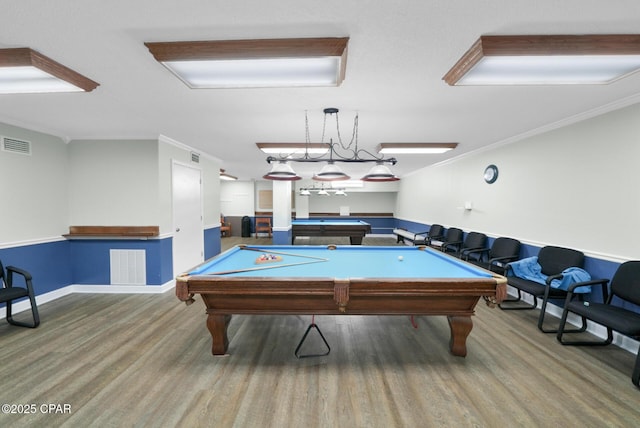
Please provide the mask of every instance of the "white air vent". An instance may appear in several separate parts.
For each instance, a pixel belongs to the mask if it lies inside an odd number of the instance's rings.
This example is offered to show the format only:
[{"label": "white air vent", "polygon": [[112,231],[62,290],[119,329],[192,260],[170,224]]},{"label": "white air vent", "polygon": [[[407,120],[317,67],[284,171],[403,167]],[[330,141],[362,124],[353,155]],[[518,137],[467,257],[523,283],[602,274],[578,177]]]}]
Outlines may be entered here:
[{"label": "white air vent", "polygon": [[20,140],[2,136],[2,150],[8,152],[22,154],[27,155],[31,155],[31,143],[28,141]]},{"label": "white air vent", "polygon": [[191,161],[195,163],[199,163],[200,158],[200,154],[193,152],[191,152]]},{"label": "white air vent", "polygon": [[112,249],[110,252],[110,272],[112,285],[146,285],[146,250],[120,250]]}]

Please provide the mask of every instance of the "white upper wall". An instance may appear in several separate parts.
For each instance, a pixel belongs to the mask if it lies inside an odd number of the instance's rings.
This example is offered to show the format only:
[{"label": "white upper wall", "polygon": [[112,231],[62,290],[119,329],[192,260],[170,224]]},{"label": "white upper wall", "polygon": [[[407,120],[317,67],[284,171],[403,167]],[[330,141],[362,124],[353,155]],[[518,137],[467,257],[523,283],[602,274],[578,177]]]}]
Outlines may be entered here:
[{"label": "white upper wall", "polygon": [[69,151],[70,169],[68,185],[69,191],[69,225],[103,225],[108,226],[131,225],[156,225],[160,224],[158,165],[158,142],[154,140],[76,140],[69,143]]},{"label": "white upper wall", "polygon": [[[579,249],[585,252],[623,259],[637,259],[640,255],[637,244],[640,233],[636,223],[640,217],[640,197],[636,188],[638,181],[638,160],[640,156],[640,105],[636,104],[626,108],[513,143],[424,169],[401,180],[396,215],[400,218],[430,224],[435,223],[488,233],[493,236],[512,236],[525,242],[542,245],[559,245]],[[491,163],[499,167],[499,179],[490,185],[483,181],[483,169]],[[472,202],[473,209],[469,211],[463,209],[464,202]]]},{"label": "white upper wall", "polygon": [[220,210],[222,215],[227,216],[253,216],[255,212],[255,182],[251,181],[225,181],[221,183],[220,194]]},{"label": "white upper wall", "polygon": [[[69,232],[69,225],[159,225],[161,234],[172,232],[171,169],[172,161],[191,163],[191,152],[189,148],[166,139],[154,140],[75,140],[67,144],[58,137],[0,123],[0,135],[31,142],[31,156],[0,151],[0,194],[5,204],[0,219],[0,245],[10,246],[58,238]],[[219,160],[201,154],[198,167],[202,168],[204,225],[215,226],[219,223],[220,199]]]},{"label": "white upper wall", "polygon": [[0,150],[0,195],[2,199],[2,207],[0,211],[0,245],[46,238],[55,238],[68,232],[68,195],[67,184],[68,164],[66,143],[60,138],[0,123],[0,136],[29,141],[31,145],[31,155],[11,153]]},{"label": "white upper wall", "polygon": [[346,196],[336,196],[332,194],[329,196],[321,196],[314,194],[306,197],[309,199],[309,213],[338,213],[344,211],[351,213],[392,213],[395,211],[396,197],[396,192],[356,192],[345,189]]}]

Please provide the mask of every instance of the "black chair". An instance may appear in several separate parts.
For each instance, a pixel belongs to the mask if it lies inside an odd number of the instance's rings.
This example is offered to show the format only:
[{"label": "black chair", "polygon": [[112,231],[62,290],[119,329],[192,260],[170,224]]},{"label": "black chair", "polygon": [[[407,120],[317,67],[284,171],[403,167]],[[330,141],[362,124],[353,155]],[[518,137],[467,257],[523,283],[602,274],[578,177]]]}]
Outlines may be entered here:
[{"label": "black chair", "polygon": [[[619,266],[611,281],[609,294],[607,290],[608,280],[604,279],[589,281],[593,285],[599,285],[602,290],[604,303],[586,302],[574,299],[574,289],[582,284],[571,285],[568,289],[563,312],[557,335],[557,340],[564,345],[599,346],[609,345],[613,339],[612,331],[616,331],[635,340],[640,340],[640,313],[621,307],[618,302],[624,301],[640,306],[640,261],[628,261]],[[563,341],[563,334],[567,332],[565,327],[569,311],[581,317],[584,325],[587,319],[607,327],[607,338],[603,341]],[[640,352],[639,350],[632,375],[632,383],[640,388]]]},{"label": "black chair", "polygon": [[430,245],[432,247],[440,250],[444,252],[459,252],[461,246],[463,242],[464,233],[461,229],[452,227],[447,230],[442,240],[431,240]]},{"label": "black chair", "polygon": [[[7,266],[6,271],[6,277],[4,268],[0,260],[0,303],[6,303],[6,319],[9,324],[32,328],[38,327],[40,323],[32,283],[32,276],[27,271],[11,266]],[[30,301],[33,319],[33,323],[20,322],[13,319],[12,312],[12,301],[23,298],[28,297]],[[13,278],[14,274],[21,275],[25,281],[26,288],[20,287],[13,286]]]},{"label": "black chair", "polygon": [[504,268],[507,263],[515,261],[519,259],[521,243],[516,239],[505,237],[500,237],[495,239],[490,248],[485,248],[472,250],[468,250],[464,253],[463,259],[488,270],[504,275]]},{"label": "black chair", "polygon": [[414,240],[414,245],[430,245],[432,240],[437,240],[443,238],[445,230],[443,226],[439,224],[433,224],[427,232],[419,233],[416,234]]},{"label": "black chair", "polygon": [[487,237],[485,234],[477,232],[469,232],[463,242],[457,255],[458,257],[463,258],[471,251],[484,249],[486,246]]},{"label": "black chair", "polygon": [[[567,294],[566,290],[551,287],[551,281],[555,279],[563,279],[562,271],[571,267],[582,268],[584,264],[584,254],[579,251],[567,248],[551,246],[545,246],[539,251],[538,258],[538,263],[541,268],[541,273],[547,276],[546,285],[530,280],[514,276],[508,264],[506,268],[507,284],[517,289],[517,298],[504,300],[499,306],[502,310],[520,310],[535,309],[537,306],[538,298],[542,299],[541,310],[538,321],[538,329],[546,333],[556,333],[558,329],[545,329],[543,326],[547,303],[549,299],[564,299]],[[520,302],[522,298],[522,291],[533,296],[533,304],[519,305],[514,305],[514,302]],[[586,330],[586,321],[579,330],[572,330],[572,332],[580,332]],[[579,298],[583,298],[580,293]]]}]

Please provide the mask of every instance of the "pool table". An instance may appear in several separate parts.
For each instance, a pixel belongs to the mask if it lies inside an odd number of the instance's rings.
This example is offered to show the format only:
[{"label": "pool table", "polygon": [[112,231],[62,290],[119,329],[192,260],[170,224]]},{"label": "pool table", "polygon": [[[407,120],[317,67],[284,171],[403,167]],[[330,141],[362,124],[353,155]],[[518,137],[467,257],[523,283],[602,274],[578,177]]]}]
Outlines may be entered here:
[{"label": "pool table", "polygon": [[297,236],[310,236],[314,237],[321,236],[336,236],[338,237],[349,236],[351,245],[361,245],[362,240],[367,233],[371,233],[371,224],[358,220],[322,220],[307,219],[303,220],[292,220],[292,244]]},{"label": "pool table", "polygon": [[222,355],[228,352],[227,326],[233,314],[401,315],[447,316],[450,328],[450,352],[457,356],[466,356],[466,339],[472,329],[472,317],[476,304],[482,296],[491,307],[506,298],[506,279],[502,276],[489,272],[433,249],[422,246],[418,247],[334,246],[257,246],[239,245],[176,277],[176,294],[179,300],[191,304],[198,293],[204,302],[208,316],[206,324],[212,337],[212,354]]}]

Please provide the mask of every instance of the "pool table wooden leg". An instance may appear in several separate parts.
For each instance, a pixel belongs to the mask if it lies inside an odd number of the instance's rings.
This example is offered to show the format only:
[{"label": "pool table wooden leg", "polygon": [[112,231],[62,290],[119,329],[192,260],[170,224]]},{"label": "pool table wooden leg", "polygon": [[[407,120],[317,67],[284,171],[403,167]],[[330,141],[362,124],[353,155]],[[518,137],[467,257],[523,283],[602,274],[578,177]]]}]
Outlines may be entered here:
[{"label": "pool table wooden leg", "polygon": [[231,315],[209,314],[207,320],[207,327],[209,330],[212,337],[212,355],[225,355],[227,351],[229,342],[227,334],[227,328],[231,319]]},{"label": "pool table wooden leg", "polygon": [[471,316],[447,316],[451,332],[450,343],[450,350],[453,355],[465,357],[467,353],[466,346],[466,339],[470,333],[473,327]]}]

